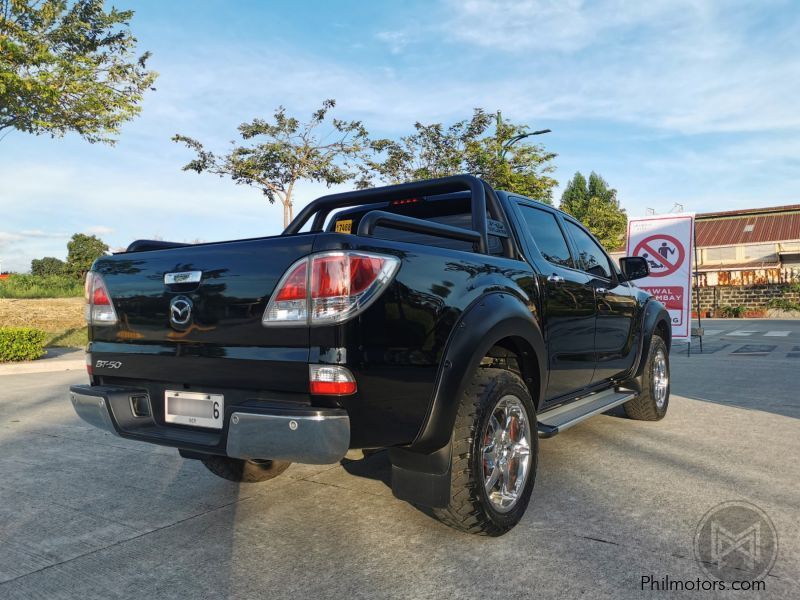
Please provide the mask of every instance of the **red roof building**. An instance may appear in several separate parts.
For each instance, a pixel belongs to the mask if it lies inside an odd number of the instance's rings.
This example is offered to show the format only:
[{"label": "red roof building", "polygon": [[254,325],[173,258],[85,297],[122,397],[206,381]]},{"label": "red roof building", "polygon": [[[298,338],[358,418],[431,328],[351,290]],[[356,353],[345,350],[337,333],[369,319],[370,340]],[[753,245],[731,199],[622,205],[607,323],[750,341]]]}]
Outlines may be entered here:
[{"label": "red roof building", "polygon": [[[696,226],[697,254],[699,281],[702,286],[800,282],[800,204],[774,207],[696,214]],[[624,248],[611,253],[615,259],[624,255]]]},{"label": "red roof building", "polygon": [[696,229],[700,282],[705,285],[735,285],[765,283],[778,283],[797,280],[800,275],[800,204],[775,207],[697,214],[696,219]]}]

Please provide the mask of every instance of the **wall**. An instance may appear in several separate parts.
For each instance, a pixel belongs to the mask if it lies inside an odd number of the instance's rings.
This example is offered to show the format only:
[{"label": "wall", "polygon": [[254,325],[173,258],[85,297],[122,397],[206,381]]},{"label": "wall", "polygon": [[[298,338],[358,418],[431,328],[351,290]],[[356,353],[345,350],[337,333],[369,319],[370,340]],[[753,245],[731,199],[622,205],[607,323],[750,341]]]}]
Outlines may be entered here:
[{"label": "wall", "polygon": [[746,286],[800,282],[800,269],[797,265],[793,266],[787,266],[783,267],[732,271],[714,271],[700,272],[698,276],[698,284],[702,287],[725,286]]},{"label": "wall", "polygon": [[[744,306],[749,310],[757,310],[765,308],[768,301],[773,298],[784,298],[796,302],[800,302],[800,292],[796,285],[784,284],[767,284],[763,285],[741,286],[722,286],[704,287],[697,289],[694,293],[699,294],[701,314],[705,315],[708,311],[713,311],[722,306]],[[697,303],[696,296],[694,296],[692,309],[696,311]]]}]

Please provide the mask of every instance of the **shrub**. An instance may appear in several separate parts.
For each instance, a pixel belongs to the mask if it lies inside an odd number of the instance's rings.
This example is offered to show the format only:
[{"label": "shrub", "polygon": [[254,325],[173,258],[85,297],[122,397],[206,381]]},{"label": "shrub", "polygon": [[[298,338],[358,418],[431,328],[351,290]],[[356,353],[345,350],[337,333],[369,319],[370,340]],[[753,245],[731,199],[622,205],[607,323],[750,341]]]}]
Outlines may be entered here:
[{"label": "shrub", "polygon": [[82,296],[84,292],[82,282],[71,277],[54,275],[45,276],[13,274],[6,279],[0,281],[0,298],[45,298],[78,297]]},{"label": "shrub", "polygon": [[745,314],[746,308],[745,306],[733,306],[726,305],[718,307],[720,308],[717,311],[717,316],[725,317],[730,318],[740,318]]},{"label": "shrub", "polygon": [[44,354],[43,346],[47,335],[44,331],[34,328],[18,327],[0,327],[0,362],[32,360],[39,358]]},{"label": "shrub", "polygon": [[773,309],[778,309],[788,311],[800,311],[800,303],[791,301],[787,298],[773,298],[768,301],[767,306]]}]

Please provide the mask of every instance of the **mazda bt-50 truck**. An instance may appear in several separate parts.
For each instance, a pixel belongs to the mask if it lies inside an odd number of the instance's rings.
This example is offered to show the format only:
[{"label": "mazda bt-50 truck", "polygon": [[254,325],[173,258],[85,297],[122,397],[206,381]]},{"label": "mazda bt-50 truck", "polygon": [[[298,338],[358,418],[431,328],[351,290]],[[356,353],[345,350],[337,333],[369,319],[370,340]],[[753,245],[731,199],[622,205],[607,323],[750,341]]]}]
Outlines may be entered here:
[{"label": "mazda bt-50 truck", "polygon": [[350,449],[389,448],[394,496],[425,507],[444,523],[468,532],[499,536],[519,522],[531,497],[536,472],[538,441],[621,404],[630,418],[656,421],[666,415],[669,399],[670,320],[664,306],[630,282],[649,273],[644,259],[622,258],[619,269],[592,235],[574,218],[549,206],[509,192],[496,191],[479,178],[465,175],[325,196],[308,205],[280,236],[190,245],[157,241],[135,241],[125,252],[97,259],[86,280],[86,313],[91,336],[86,355],[91,384],[70,387],[71,402],[83,420],[127,439],[175,447],[184,458],[200,460],[212,473],[236,482],[259,482],[279,475],[292,462],[319,464],[339,462]]}]

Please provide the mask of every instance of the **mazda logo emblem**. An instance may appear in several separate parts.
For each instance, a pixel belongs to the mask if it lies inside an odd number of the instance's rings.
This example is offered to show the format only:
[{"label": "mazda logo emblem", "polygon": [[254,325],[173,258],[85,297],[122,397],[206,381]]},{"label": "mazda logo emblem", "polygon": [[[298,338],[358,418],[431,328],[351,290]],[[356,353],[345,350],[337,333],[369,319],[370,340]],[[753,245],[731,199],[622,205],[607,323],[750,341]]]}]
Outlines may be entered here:
[{"label": "mazda logo emblem", "polygon": [[192,303],[190,299],[184,296],[177,296],[170,301],[170,320],[173,325],[182,326],[186,325],[191,321],[192,313]]}]

